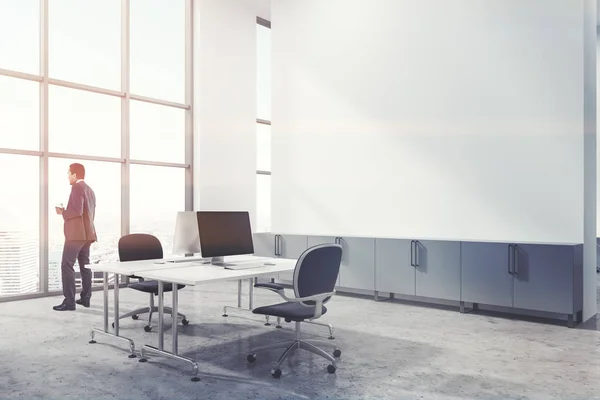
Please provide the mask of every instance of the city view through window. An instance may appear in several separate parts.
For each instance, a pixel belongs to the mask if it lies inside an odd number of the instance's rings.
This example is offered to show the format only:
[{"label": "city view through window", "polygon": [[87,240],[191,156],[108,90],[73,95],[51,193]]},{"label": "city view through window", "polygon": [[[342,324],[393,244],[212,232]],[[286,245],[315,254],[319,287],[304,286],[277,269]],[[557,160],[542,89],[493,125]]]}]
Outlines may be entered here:
[{"label": "city view through window", "polygon": [[[95,224],[99,240],[91,247],[91,263],[118,261],[117,241],[124,233],[151,233],[161,241],[165,254],[171,253],[176,213],[185,209],[190,166],[186,161],[186,135],[192,131],[186,124],[186,115],[192,111],[186,93],[186,34],[186,21],[189,11],[184,0],[105,0],[98,2],[75,0],[3,0],[0,4],[0,35],[11,40],[0,40],[0,168],[5,172],[0,179],[4,191],[0,199],[0,297],[60,290],[62,249],[64,243],[63,218],[55,213],[55,204],[67,204],[71,188],[67,178],[68,165],[77,161],[86,167],[85,181],[95,190],[97,202]],[[257,214],[255,231],[270,231],[271,178],[270,47],[270,23],[258,20],[257,27]],[[102,276],[94,276],[94,284],[102,285]],[[129,6],[128,13],[122,12],[127,2]]]}]

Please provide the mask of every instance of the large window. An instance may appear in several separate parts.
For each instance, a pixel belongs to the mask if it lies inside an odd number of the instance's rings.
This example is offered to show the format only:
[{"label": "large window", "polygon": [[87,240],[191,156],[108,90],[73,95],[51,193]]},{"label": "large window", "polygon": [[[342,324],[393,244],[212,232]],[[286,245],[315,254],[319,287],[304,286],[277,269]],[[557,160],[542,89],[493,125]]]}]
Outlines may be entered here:
[{"label": "large window", "polygon": [[182,103],[184,102],[185,84],[185,25],[181,23],[185,18],[185,0],[130,0],[131,30],[130,42],[131,54],[131,91],[138,95]]},{"label": "large window", "polygon": [[33,74],[39,74],[40,56],[40,0],[3,0],[0,4],[0,46],[0,69],[11,70]]},{"label": "large window", "polygon": [[141,165],[131,165],[131,233],[150,233],[157,237],[163,245],[163,251],[166,255],[171,253],[177,212],[185,209],[185,171],[181,169]]},{"label": "large window", "polygon": [[32,156],[0,154],[0,169],[4,172],[0,180],[3,189],[0,199],[0,296],[6,296],[37,292],[39,288],[39,219],[38,215],[39,203],[39,158]]},{"label": "large window", "polygon": [[50,85],[49,90],[49,151],[53,152],[111,157],[121,157],[121,99],[117,97],[58,86]]},{"label": "large window", "polygon": [[5,76],[0,76],[0,148],[5,148],[35,150],[39,150],[39,83]]},{"label": "large window", "polygon": [[256,182],[257,198],[257,223],[256,232],[267,232],[271,230],[271,31],[269,22],[258,18],[257,23],[257,132],[256,136],[257,172]]},{"label": "large window", "polygon": [[69,165],[77,161],[86,167],[85,181],[95,190],[97,202],[95,221],[98,240],[91,248],[91,263],[118,260],[118,238],[132,232],[152,233],[161,240],[166,253],[170,252],[176,214],[191,204],[191,165],[186,146],[191,145],[191,91],[185,91],[191,82],[191,20],[192,0],[1,0],[0,5],[0,35],[11,40],[0,40],[0,168],[6,172],[0,182],[5,189],[0,199],[0,301],[39,292],[44,295],[61,289],[60,268],[64,238],[62,217],[55,213],[55,204],[67,204],[71,188],[67,176]]}]

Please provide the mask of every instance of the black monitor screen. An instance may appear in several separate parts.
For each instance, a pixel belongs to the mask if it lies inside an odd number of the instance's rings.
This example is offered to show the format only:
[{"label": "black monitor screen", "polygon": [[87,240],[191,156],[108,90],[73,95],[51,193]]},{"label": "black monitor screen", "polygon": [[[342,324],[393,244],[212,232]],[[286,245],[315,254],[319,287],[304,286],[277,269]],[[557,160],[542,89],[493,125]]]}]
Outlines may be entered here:
[{"label": "black monitor screen", "polygon": [[236,255],[254,254],[252,234],[249,215],[248,211],[198,211],[197,215],[202,257],[218,257]]}]

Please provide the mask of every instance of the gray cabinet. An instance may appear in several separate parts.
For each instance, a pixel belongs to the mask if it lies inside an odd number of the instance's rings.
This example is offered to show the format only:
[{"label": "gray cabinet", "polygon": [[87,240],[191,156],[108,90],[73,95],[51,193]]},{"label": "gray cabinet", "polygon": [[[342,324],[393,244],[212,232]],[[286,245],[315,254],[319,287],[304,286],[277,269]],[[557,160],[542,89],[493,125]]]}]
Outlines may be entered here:
[{"label": "gray cabinet", "polygon": [[510,258],[513,250],[509,244],[494,243],[463,242],[461,246],[462,269],[461,276],[461,302],[478,303],[508,307],[513,307],[513,277],[511,270]]},{"label": "gray cabinet", "polygon": [[264,233],[256,233],[253,235],[254,253],[255,256],[266,257],[276,257],[275,249],[276,249],[275,243],[275,239],[276,235],[271,233]]},{"label": "gray cabinet", "polygon": [[375,280],[375,239],[371,238],[343,237],[339,237],[338,243],[343,246],[343,254],[338,283],[342,287],[347,288],[373,291]]},{"label": "gray cabinet", "polygon": [[411,263],[411,241],[399,239],[375,239],[375,291],[407,295],[415,295],[415,290],[416,268]]},{"label": "gray cabinet", "polygon": [[574,313],[573,295],[575,246],[561,245],[519,244],[515,248],[515,257],[513,262],[514,290],[514,307],[518,308],[541,311],[570,314]]},{"label": "gray cabinet", "polygon": [[307,242],[307,236],[299,235],[276,235],[277,245],[276,249],[278,257],[292,259],[298,259],[301,255],[308,247]]},{"label": "gray cabinet", "polygon": [[460,242],[441,241],[431,240],[413,240],[411,243],[411,263],[416,267],[415,294],[418,296],[457,301],[460,300],[461,268]]}]

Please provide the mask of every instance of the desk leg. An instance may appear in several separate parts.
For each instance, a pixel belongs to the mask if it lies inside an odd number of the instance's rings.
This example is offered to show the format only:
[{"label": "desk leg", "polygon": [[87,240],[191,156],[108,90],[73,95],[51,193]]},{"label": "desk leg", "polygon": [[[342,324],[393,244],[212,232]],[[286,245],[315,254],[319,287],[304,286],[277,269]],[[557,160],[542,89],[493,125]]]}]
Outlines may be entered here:
[{"label": "desk leg", "polygon": [[109,294],[108,273],[104,271],[103,276],[103,330],[95,328],[90,331],[91,339],[88,343],[93,344],[97,343],[95,339],[95,335],[98,334],[116,338],[120,340],[128,342],[130,350],[129,358],[136,358],[135,349],[134,341],[125,337],[119,336],[119,321],[118,317],[119,309],[118,297],[119,293],[118,274],[114,274],[115,286],[114,292],[115,303],[114,307],[115,319],[115,329],[114,333],[109,332],[108,328],[109,314]]},{"label": "desk leg", "polygon": [[[229,317],[227,312],[229,308],[233,308],[242,311],[252,311],[254,307],[253,306],[253,291],[254,285],[257,281],[256,277],[248,279],[249,285],[249,304],[247,309],[242,306],[242,299],[243,291],[242,280],[238,280],[238,296],[237,307],[231,306],[223,306],[223,317]],[[264,326],[270,326],[269,320],[269,316],[265,316],[266,321]]]},{"label": "desk leg", "polygon": [[199,371],[199,366],[195,361],[178,355],[178,287],[176,283],[172,283],[172,352],[164,351],[164,344],[164,284],[162,281],[158,281],[158,290],[159,304],[158,308],[159,318],[159,335],[158,348],[148,345],[144,345],[141,350],[141,355],[140,362],[146,362],[146,353],[152,353],[176,360],[191,364],[193,368],[193,377],[190,379],[195,382],[199,381],[200,379],[197,375]]}]

